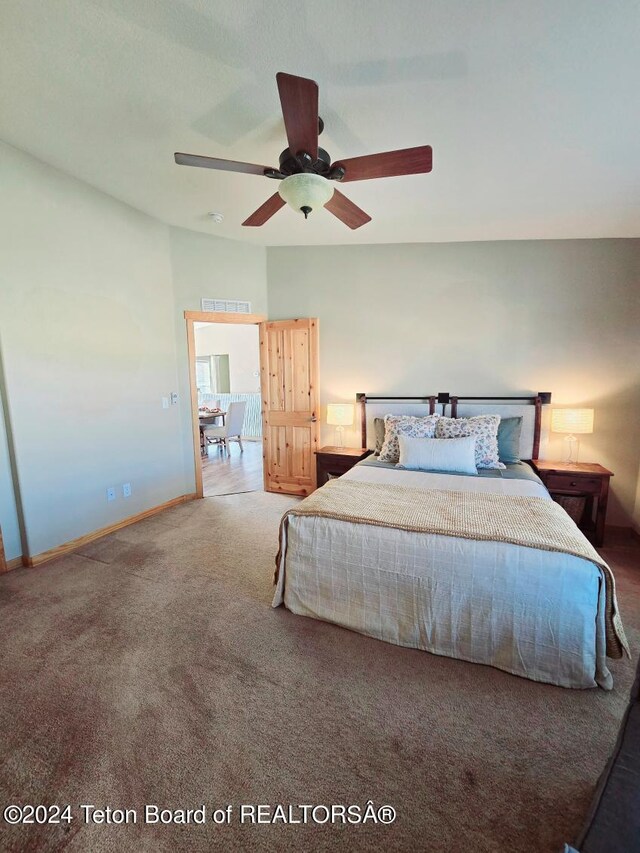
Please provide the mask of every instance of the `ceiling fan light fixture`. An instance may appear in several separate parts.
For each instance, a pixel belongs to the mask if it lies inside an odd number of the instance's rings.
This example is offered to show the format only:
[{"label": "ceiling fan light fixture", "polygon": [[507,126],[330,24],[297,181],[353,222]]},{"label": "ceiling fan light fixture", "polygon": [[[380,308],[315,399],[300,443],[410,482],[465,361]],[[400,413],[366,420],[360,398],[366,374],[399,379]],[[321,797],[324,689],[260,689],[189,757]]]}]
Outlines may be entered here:
[{"label": "ceiling fan light fixture", "polygon": [[334,193],[334,187],[332,183],[322,176],[314,173],[299,173],[290,176],[281,181],[278,192],[282,199],[292,207],[295,211],[304,213],[305,219],[312,210],[325,205],[332,197]]}]

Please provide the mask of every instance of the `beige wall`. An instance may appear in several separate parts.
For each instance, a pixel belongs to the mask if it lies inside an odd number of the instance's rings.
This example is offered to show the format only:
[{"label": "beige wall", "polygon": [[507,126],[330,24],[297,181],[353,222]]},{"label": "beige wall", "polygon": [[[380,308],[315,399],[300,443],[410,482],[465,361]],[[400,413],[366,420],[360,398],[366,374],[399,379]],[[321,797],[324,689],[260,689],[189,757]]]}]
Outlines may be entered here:
[{"label": "beige wall", "polygon": [[170,228],[170,244],[175,306],[175,325],[180,393],[182,402],[181,420],[183,458],[184,468],[188,473],[190,491],[195,488],[195,480],[191,412],[188,404],[190,392],[188,370],[186,327],[183,315],[185,310],[200,311],[202,297],[250,300],[253,313],[267,315],[266,248],[218,238],[178,228]]},{"label": "beige wall", "polygon": [[225,324],[206,324],[195,331],[196,356],[203,356],[229,354],[230,393],[255,393],[260,391],[260,378],[259,329],[257,325]]},{"label": "beige wall", "polygon": [[[582,459],[595,458],[615,471],[612,520],[623,524],[633,513],[640,528],[638,347],[640,241],[598,241],[403,245],[264,249],[164,225],[6,145],[0,144],[0,330],[5,386],[5,413],[14,433],[11,447],[0,421],[0,519],[10,560],[20,552],[20,534],[9,460],[12,451],[28,547],[32,555],[193,490],[194,480],[184,310],[199,310],[201,296],[250,299],[254,311],[274,318],[316,315],[321,319],[322,401],[351,399],[355,392],[478,391],[488,393],[551,390],[557,403],[595,405],[596,433],[582,442]],[[107,504],[105,489],[131,482],[133,495]],[[179,405],[163,411],[160,398],[178,389]]]},{"label": "beige wall", "polygon": [[[595,406],[595,432],[581,441],[581,459],[601,462],[615,472],[609,522],[627,525],[635,509],[640,441],[640,240],[588,240],[277,248],[268,249],[269,319],[309,316],[320,317],[322,402],[351,400],[356,392],[411,394],[433,392],[513,394],[550,390],[555,404]],[[551,436],[547,456],[558,458],[561,439]],[[333,443],[332,430],[323,426],[323,441]],[[359,444],[355,430],[349,443]]]},{"label": "beige wall", "polygon": [[0,358],[0,522],[6,559],[11,560],[21,555],[22,551],[20,529],[18,515],[18,503],[16,499],[10,455],[10,447],[7,435],[7,427],[5,415],[6,396],[4,392],[3,379]]},{"label": "beige wall", "polygon": [[[35,554],[185,493],[186,483],[181,454],[178,406],[163,411],[160,398],[178,387],[168,227],[5,145],[0,146],[0,250],[2,283],[0,289],[0,328],[8,402],[29,553]],[[124,500],[120,487],[115,501],[107,503],[106,488],[131,483],[133,496]]]},{"label": "beige wall", "polygon": [[[8,413],[13,431],[13,446],[29,554],[33,555],[194,490],[193,453],[188,385],[184,309],[199,309],[201,296],[239,296],[253,300],[255,310],[266,311],[265,250],[171,228],[10,147],[0,143],[0,329]],[[16,513],[0,429],[0,524],[10,532],[8,557],[17,556]],[[125,500],[119,487],[115,501],[107,503],[106,488],[129,482],[133,495]],[[179,404],[163,410],[160,399],[178,389]]]}]

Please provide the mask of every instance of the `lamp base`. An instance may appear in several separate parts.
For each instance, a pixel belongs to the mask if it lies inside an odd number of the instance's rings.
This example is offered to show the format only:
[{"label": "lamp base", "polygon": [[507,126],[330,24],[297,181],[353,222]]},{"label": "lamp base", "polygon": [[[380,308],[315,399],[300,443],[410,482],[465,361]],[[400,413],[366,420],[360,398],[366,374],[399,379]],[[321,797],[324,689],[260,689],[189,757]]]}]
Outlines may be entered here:
[{"label": "lamp base", "polygon": [[574,435],[570,434],[565,437],[563,443],[563,462],[569,463],[578,461],[579,445],[579,440]]},{"label": "lamp base", "polygon": [[336,426],[335,433],[335,439],[337,447],[344,447],[344,426]]}]

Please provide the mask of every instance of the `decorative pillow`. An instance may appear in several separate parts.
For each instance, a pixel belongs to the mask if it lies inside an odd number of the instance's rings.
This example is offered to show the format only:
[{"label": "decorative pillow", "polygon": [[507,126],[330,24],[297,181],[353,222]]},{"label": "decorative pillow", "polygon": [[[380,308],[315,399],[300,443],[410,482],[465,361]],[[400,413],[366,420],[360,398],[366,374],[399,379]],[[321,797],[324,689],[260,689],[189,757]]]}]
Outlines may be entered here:
[{"label": "decorative pillow", "polygon": [[421,438],[431,438],[435,437],[436,424],[440,417],[437,413],[423,417],[404,415],[386,415],[384,419],[385,427],[385,439],[379,457],[379,461],[394,463],[399,461],[399,449],[398,436],[402,434],[410,437]]},{"label": "decorative pillow", "polygon": [[427,471],[441,471],[476,475],[475,453],[476,437],[472,435],[467,437],[454,439],[422,438],[413,438],[400,434],[398,438],[400,453],[400,460],[396,467],[405,469]]},{"label": "decorative pillow", "polygon": [[374,418],[373,424],[374,428],[375,444],[375,455],[379,455],[384,444],[385,432],[385,427],[384,418]]},{"label": "decorative pillow", "polygon": [[499,456],[499,460],[504,463],[516,463],[520,461],[519,449],[520,445],[520,438],[523,419],[521,415],[517,417],[501,418],[497,435]]},{"label": "decorative pillow", "polygon": [[497,435],[500,419],[500,415],[481,415],[468,418],[455,418],[442,417],[437,420],[436,437],[449,439],[463,437],[472,435],[476,437],[475,458],[477,468],[505,469],[505,465],[499,461]]}]

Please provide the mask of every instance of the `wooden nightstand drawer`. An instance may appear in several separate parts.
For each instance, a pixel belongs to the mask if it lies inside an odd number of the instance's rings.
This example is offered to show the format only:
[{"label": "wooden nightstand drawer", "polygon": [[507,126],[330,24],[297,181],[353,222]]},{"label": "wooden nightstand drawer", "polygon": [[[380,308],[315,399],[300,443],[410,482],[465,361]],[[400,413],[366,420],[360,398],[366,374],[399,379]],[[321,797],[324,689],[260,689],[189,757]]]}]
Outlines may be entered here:
[{"label": "wooden nightstand drawer", "polygon": [[549,491],[574,491],[581,494],[589,494],[596,495],[600,493],[602,482],[601,478],[581,475],[557,474],[548,474],[545,479],[545,483]]},{"label": "wooden nightstand drawer", "polygon": [[323,463],[326,469],[331,472],[334,476],[338,476],[347,472],[353,467],[354,463],[352,458],[327,455],[323,460]]},{"label": "wooden nightstand drawer", "polygon": [[329,479],[343,475],[361,460],[370,455],[372,451],[365,448],[351,448],[328,446],[316,451],[317,477],[317,487],[324,485]]}]

